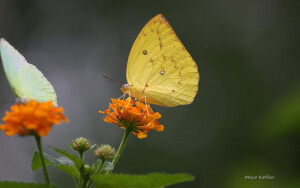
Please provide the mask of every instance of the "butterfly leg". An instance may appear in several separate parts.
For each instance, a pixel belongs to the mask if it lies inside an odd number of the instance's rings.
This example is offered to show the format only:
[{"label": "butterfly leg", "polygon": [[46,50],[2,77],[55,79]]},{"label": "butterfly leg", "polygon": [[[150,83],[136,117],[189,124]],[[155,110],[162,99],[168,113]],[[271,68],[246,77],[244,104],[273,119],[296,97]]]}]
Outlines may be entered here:
[{"label": "butterfly leg", "polygon": [[[149,116],[148,105],[147,103],[146,96],[142,97],[140,100],[141,102],[144,98],[145,99],[145,103],[147,112],[148,117]],[[149,106],[151,110],[150,103],[149,105]]]},{"label": "butterfly leg", "polygon": [[136,98],[132,93],[131,94],[129,90],[127,94],[129,95],[130,99],[127,105],[127,107],[130,103],[133,96],[134,99],[136,103],[137,100]]},{"label": "butterfly leg", "polygon": [[117,99],[125,100],[126,95],[129,95],[127,96],[131,97],[130,91],[125,91],[125,93]]},{"label": "butterfly leg", "polygon": [[128,90],[129,99],[130,98],[128,103],[126,107],[130,104],[131,100],[130,90],[129,92]]},{"label": "butterfly leg", "polygon": [[[145,97],[145,103],[147,111],[148,117],[149,115],[148,106],[146,98],[146,95]],[[150,105],[149,104],[149,106],[150,106]]]},{"label": "butterfly leg", "polygon": [[119,99],[120,99],[124,100],[127,93],[125,93],[118,98]]}]

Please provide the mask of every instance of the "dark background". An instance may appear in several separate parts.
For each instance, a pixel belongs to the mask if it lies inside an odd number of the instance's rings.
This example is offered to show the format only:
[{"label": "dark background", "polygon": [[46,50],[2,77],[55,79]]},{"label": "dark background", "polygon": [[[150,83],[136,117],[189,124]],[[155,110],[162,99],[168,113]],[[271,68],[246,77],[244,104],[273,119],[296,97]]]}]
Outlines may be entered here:
[{"label": "dark background", "polygon": [[[152,105],[152,108],[162,114],[161,122],[165,127],[165,132],[149,132],[148,138],[141,140],[131,135],[117,166],[114,172],[136,174],[156,172],[165,172],[169,173],[186,172],[195,175],[196,179],[193,183],[180,184],[172,187],[226,187],[230,188],[251,187],[300,187],[300,151],[299,147],[300,107],[300,52],[299,1],[262,0],[242,1],[235,0],[185,1],[117,1],[113,0],[79,1],[0,0],[0,37],[4,37],[32,63],[40,69],[54,86],[58,96],[58,103],[65,108],[65,113],[72,123],[55,126],[49,136],[43,139],[45,152],[55,154],[45,145],[52,145],[68,150],[66,143],[79,136],[84,136],[98,143],[110,144],[117,148],[122,136],[122,130],[116,126],[104,122],[98,111],[107,109],[110,98],[116,98],[120,96],[119,86],[103,79],[104,74],[126,84],[126,63],[133,42],[144,25],[158,13],[163,13],[199,67],[200,77],[199,90],[194,102],[190,105],[171,108]],[[43,182],[42,171],[31,172],[30,167],[31,156],[35,146],[34,137],[7,137],[1,132],[0,137],[0,180]],[[1,65],[0,72],[0,102],[14,101],[14,97],[6,79]],[[64,187],[73,185],[72,179],[58,170],[50,167],[50,175],[53,182]],[[245,180],[246,175],[256,176],[261,175],[274,176],[274,180]],[[1,103],[0,108],[1,117],[13,103]],[[86,159],[91,163],[96,159],[89,153]]]}]

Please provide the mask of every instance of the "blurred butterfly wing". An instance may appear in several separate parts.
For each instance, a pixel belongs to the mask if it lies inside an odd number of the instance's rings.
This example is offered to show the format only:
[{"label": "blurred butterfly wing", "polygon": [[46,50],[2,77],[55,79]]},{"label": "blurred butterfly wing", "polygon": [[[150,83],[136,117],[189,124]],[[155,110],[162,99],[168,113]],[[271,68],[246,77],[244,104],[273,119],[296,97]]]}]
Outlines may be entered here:
[{"label": "blurred butterfly wing", "polygon": [[0,41],[0,53],[4,70],[5,73],[9,83],[14,93],[17,97],[22,97],[18,95],[16,91],[19,86],[18,79],[17,75],[18,75],[22,67],[23,67],[28,64],[23,56],[6,41],[5,39],[1,38]]},{"label": "blurred butterfly wing", "polygon": [[5,73],[7,77],[9,83],[13,91],[16,96],[26,100],[35,100],[41,102],[52,101],[57,104],[56,94],[54,89],[52,85],[34,65],[29,64],[21,54],[16,50],[4,39],[0,39],[0,49],[2,61]]},{"label": "blurred butterfly wing", "polygon": [[136,98],[141,99],[145,96],[148,103],[171,107],[172,106],[190,104],[194,99],[198,89],[199,75],[197,66],[192,57],[184,47],[167,21],[161,14],[159,14],[150,20],[142,30],[138,36],[132,48],[129,56],[126,75],[127,75],[127,80],[129,85],[133,85],[130,90]]},{"label": "blurred butterfly wing", "polygon": [[22,94],[22,98],[29,100],[33,99],[40,102],[53,101],[54,104],[57,105],[57,97],[55,91],[53,87],[50,83],[44,76],[34,65],[28,64],[21,69],[19,75],[18,73],[18,78],[20,85],[19,84],[19,89],[18,91]]}]

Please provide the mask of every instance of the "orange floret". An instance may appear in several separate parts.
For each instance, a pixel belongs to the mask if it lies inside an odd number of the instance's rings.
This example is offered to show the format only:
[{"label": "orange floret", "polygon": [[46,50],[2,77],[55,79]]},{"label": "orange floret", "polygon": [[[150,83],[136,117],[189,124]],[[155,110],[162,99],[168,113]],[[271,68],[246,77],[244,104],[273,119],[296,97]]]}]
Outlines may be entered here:
[{"label": "orange floret", "polygon": [[41,136],[47,136],[51,129],[53,125],[62,123],[63,121],[70,122],[63,114],[63,107],[55,107],[52,101],[46,102],[37,102],[32,100],[24,104],[16,104],[11,107],[11,111],[7,111],[5,116],[3,120],[5,124],[0,125],[0,129],[4,131],[7,136],[12,136],[16,134],[23,135],[30,135],[35,134]]},{"label": "orange floret", "polygon": [[157,112],[153,112],[149,105],[146,106],[143,102],[136,102],[129,97],[125,100],[117,99],[111,99],[113,103],[110,103],[109,109],[103,111],[99,111],[99,113],[108,114],[104,119],[104,121],[117,125],[123,129],[131,129],[134,135],[141,139],[147,137],[147,133],[151,130],[162,131],[164,130],[164,126],[159,124],[156,120],[161,118],[161,115]]}]

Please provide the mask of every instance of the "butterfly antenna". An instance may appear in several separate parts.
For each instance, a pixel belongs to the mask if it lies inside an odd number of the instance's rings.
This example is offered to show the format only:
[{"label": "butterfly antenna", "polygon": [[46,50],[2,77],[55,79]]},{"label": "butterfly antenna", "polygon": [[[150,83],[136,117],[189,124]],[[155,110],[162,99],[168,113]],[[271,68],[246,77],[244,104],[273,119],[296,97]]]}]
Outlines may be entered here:
[{"label": "butterfly antenna", "polygon": [[122,84],[121,83],[117,81],[112,79],[113,78],[106,77],[108,76],[103,75],[103,77],[104,77],[108,80],[106,81],[111,81],[118,84],[118,85],[122,86]]}]

